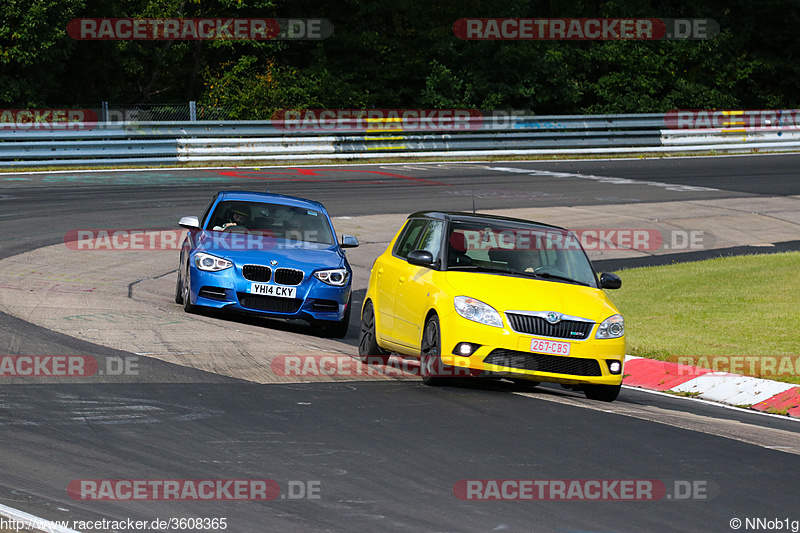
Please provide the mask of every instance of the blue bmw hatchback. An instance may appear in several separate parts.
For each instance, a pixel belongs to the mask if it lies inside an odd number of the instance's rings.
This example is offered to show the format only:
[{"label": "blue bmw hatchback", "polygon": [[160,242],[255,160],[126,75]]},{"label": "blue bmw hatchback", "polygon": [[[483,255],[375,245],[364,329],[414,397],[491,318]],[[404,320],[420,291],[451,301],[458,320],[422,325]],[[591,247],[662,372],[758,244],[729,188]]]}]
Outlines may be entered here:
[{"label": "blue bmw hatchback", "polygon": [[322,327],[326,335],[340,338],[346,336],[351,310],[351,285],[352,271],[343,249],[358,246],[357,238],[344,234],[340,244],[329,216],[322,203],[295,197],[265,193],[237,191],[223,191],[214,197],[201,219],[191,216],[182,218],[178,224],[189,231],[181,247],[175,299],[190,313],[198,306],[229,310],[275,318],[303,319]]}]

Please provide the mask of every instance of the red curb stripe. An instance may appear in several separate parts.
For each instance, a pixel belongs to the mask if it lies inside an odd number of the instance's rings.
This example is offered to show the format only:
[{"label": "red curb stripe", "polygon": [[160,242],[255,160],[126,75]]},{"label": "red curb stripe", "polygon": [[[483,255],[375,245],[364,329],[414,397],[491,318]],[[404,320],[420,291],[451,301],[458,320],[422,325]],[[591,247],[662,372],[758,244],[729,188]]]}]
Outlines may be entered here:
[{"label": "red curb stripe", "polygon": [[800,386],[787,390],[759,403],[752,406],[753,410],[766,411],[770,409],[777,412],[786,408],[789,415],[795,417],[800,417]]},{"label": "red curb stripe", "polygon": [[631,359],[625,363],[624,372],[626,377],[622,381],[626,385],[661,391],[668,390],[697,377],[712,371],[710,370],[669,362],[647,359]]}]

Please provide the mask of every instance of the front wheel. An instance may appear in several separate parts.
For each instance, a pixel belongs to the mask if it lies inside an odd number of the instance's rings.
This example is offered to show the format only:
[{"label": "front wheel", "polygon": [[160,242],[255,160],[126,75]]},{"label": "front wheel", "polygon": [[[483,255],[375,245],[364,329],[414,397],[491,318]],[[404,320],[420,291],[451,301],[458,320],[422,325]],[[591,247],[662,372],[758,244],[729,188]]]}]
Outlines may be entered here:
[{"label": "front wheel", "polygon": [[362,363],[369,364],[375,363],[384,365],[388,362],[390,355],[378,345],[376,338],[374,307],[369,299],[365,304],[362,313],[360,326],[359,345],[359,358]]},{"label": "front wheel", "polygon": [[526,391],[534,389],[540,384],[540,382],[519,378],[515,378],[511,381],[520,389]]},{"label": "front wheel", "polygon": [[447,385],[452,382],[452,367],[443,364],[441,357],[441,338],[440,323],[437,315],[433,315],[427,321],[424,327],[420,351],[420,373],[423,383],[430,386],[438,386]]},{"label": "front wheel", "polygon": [[[191,303],[191,299],[190,284],[189,280],[184,278],[179,271],[179,280],[181,293],[181,297],[182,303],[184,307],[185,312],[190,313],[195,313],[197,308],[196,306]],[[176,294],[176,303],[178,299]]]},{"label": "front wheel", "polygon": [[582,387],[585,395],[588,399],[592,400],[608,402],[613,402],[618,396],[621,389],[621,385],[586,385]]},{"label": "front wheel", "polygon": [[177,275],[177,280],[175,292],[175,297],[174,299],[177,304],[183,305],[184,301],[183,296],[183,286],[182,281],[181,268],[179,268]]},{"label": "front wheel", "polygon": [[343,318],[339,321],[330,321],[323,324],[323,332],[326,337],[335,338],[342,338],[346,337],[350,322],[352,298],[351,296],[347,303]]}]

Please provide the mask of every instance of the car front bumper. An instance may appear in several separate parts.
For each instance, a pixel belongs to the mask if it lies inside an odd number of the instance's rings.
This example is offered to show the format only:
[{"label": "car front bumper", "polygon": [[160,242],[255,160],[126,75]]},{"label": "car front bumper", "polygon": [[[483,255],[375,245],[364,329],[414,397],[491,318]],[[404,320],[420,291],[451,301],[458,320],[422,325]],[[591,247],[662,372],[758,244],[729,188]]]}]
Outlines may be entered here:
[{"label": "car front bumper", "polygon": [[331,286],[306,273],[301,284],[296,286],[295,298],[290,298],[259,296],[247,294],[252,282],[243,278],[232,268],[216,272],[208,272],[190,267],[190,296],[192,304],[205,307],[221,309],[274,318],[299,319],[310,321],[339,321],[344,317],[351,290],[350,282],[342,287]]},{"label": "car front bumper", "polygon": [[[441,330],[441,360],[444,365],[470,369],[472,375],[526,379],[533,381],[550,382],[572,385],[594,384],[609,385],[620,385],[624,371],[625,341],[624,336],[616,339],[594,339],[598,324],[593,327],[589,338],[581,341],[549,338],[540,336],[517,333],[506,324],[500,328],[485,325],[465,319],[454,313],[440,318]],[[530,349],[533,339],[569,343],[569,355],[558,355],[534,352]],[[455,354],[454,350],[461,343],[468,343],[477,348],[467,357]]]}]

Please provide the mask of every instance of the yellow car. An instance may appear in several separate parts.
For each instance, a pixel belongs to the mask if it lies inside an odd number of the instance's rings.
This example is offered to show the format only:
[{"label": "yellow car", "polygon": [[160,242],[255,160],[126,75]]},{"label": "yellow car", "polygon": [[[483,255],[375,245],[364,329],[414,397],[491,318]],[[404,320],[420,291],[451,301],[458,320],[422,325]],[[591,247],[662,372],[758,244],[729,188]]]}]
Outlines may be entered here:
[{"label": "yellow car", "polygon": [[604,273],[598,277],[576,236],[566,229],[519,219],[476,214],[440,212],[413,213],[372,267],[361,318],[359,354],[363,362],[386,364],[391,353],[420,358],[420,373],[426,385],[445,385],[458,376],[505,378],[534,387],[540,382],[558,382],[567,388],[583,391],[588,398],[609,402],[615,400],[621,388],[625,350],[624,319],[602,290],[619,288],[622,280],[614,274]]}]

